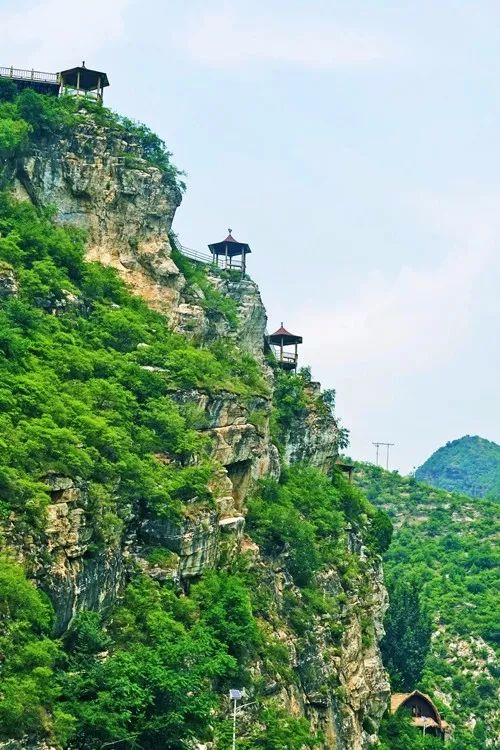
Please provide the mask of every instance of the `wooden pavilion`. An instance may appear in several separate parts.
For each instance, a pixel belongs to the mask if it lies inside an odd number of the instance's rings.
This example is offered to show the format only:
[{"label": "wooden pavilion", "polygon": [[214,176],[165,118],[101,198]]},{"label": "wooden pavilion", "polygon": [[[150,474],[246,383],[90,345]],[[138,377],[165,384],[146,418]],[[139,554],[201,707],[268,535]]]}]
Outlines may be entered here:
[{"label": "wooden pavilion", "polygon": [[449,729],[449,725],[441,717],[438,710],[430,697],[417,689],[409,693],[396,693],[391,696],[390,711],[394,713],[402,708],[411,713],[412,717],[412,723],[417,727],[422,728],[422,733],[434,736],[444,741],[447,737]]},{"label": "wooden pavilion", "polygon": [[[268,336],[268,343],[273,347],[279,366],[283,369],[289,371],[296,371],[298,362],[298,345],[303,343],[303,337],[291,333],[284,328],[282,322],[280,328],[272,334]],[[292,345],[295,349],[291,352],[284,349]]]},{"label": "wooden pavilion", "polygon": [[232,235],[232,230],[228,229],[229,234],[225,239],[219,242],[213,243],[208,246],[211,252],[214,265],[230,270],[241,270],[242,276],[246,274],[246,256],[251,253],[250,246],[246,243],[237,241]]},{"label": "wooden pavilion", "polygon": [[86,68],[84,60],[81,66],[72,68],[58,73],[61,94],[68,94],[90,96],[97,99],[102,102],[103,98],[103,89],[109,85],[109,81],[106,73]]}]

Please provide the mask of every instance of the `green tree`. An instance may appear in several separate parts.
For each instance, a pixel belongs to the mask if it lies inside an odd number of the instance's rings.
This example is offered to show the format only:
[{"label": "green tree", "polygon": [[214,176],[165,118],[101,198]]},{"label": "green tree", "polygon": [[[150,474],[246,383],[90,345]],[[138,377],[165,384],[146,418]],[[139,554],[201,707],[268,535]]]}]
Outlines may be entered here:
[{"label": "green tree", "polygon": [[50,637],[53,615],[52,609],[46,597],[36,590],[35,586],[27,580],[21,567],[7,558],[0,558],[0,739],[20,738],[30,733],[58,735],[57,715],[59,719],[60,740],[72,726],[72,716],[57,711],[57,703],[60,693],[55,674],[56,663],[61,656],[60,644]]},{"label": "green tree", "polygon": [[397,690],[414,690],[421,676],[427,655],[430,649],[432,630],[432,622],[428,613],[421,604],[420,593],[421,587],[417,579],[409,576],[389,581],[388,588],[390,605],[384,623],[385,635],[381,643],[381,649],[384,662],[389,671],[393,688]]}]

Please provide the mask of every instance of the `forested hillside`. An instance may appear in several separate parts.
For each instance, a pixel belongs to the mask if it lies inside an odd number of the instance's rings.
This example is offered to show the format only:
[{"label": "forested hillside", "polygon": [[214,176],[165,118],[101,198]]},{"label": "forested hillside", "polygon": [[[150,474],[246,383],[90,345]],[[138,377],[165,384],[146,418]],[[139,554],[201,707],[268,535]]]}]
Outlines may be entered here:
[{"label": "forested hillside", "polygon": [[346,435],[334,417],[334,392],[323,393],[306,368],[297,374],[284,373],[264,350],[265,313],[256,284],[246,276],[193,265],[170,248],[169,231],[183,188],[164,144],[148,130],[84,99],[48,98],[6,83],[0,90],[0,422],[0,747],[10,750],[58,749],[185,750],[203,742],[221,750],[231,747],[229,688],[245,688],[248,706],[238,716],[239,749],[371,748],[389,695],[379,648],[386,597],[379,558],[390,538],[390,522],[333,467]]},{"label": "forested hillside", "polygon": [[433,486],[466,494],[472,497],[486,497],[490,499],[500,499],[500,445],[477,436],[468,436],[449,442],[435,452],[430,457],[416,472],[416,478]]},{"label": "forested hillside", "polygon": [[[396,472],[391,473],[370,464],[356,464],[355,480],[373,503],[387,512],[394,524],[394,538],[384,557],[384,566],[391,602],[386,622],[387,636],[382,645],[385,661],[390,670],[393,690],[409,690],[418,687],[432,695],[455,731],[449,750],[478,750],[498,746],[499,719],[498,704],[500,597],[498,535],[500,530],[497,504],[433,488]],[[395,742],[390,748],[406,747]],[[430,623],[432,633],[426,632]]]}]

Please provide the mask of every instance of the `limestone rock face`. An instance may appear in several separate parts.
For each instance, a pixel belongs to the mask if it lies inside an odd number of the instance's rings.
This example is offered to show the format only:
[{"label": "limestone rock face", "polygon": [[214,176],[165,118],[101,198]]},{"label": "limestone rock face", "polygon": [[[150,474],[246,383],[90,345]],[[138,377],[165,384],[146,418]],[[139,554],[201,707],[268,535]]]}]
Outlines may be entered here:
[{"label": "limestone rock face", "polygon": [[340,432],[336,421],[331,414],[325,413],[324,408],[318,409],[315,405],[315,400],[321,392],[321,385],[316,382],[311,382],[307,388],[310,402],[303,415],[293,421],[285,438],[285,459],[291,464],[299,462],[306,463],[316,467],[325,472],[329,472],[333,467],[338,456]]},{"label": "limestone rock face", "polygon": [[226,392],[211,394],[194,390],[172,394],[179,403],[194,403],[206,414],[207,422],[205,430],[212,438],[213,456],[224,468],[230,481],[228,486],[234,502],[221,509],[225,512],[240,511],[250,483],[268,475],[279,477],[279,456],[276,448],[272,443],[269,431],[269,421],[271,410],[271,402],[269,398],[254,396],[244,402],[237,394]]},{"label": "limestone rock face", "polygon": [[267,314],[257,285],[251,278],[226,277],[213,273],[208,276],[216,288],[224,295],[233,299],[237,306],[239,321],[237,328],[234,332],[228,331],[227,335],[235,340],[241,349],[251,354],[258,359],[262,360],[264,348],[264,340],[267,323]]},{"label": "limestone rock face", "polygon": [[[299,680],[296,684],[283,686],[274,681],[267,686],[267,693],[276,695],[283,706],[295,716],[305,716],[310,719],[312,727],[324,736],[322,750],[366,750],[378,744],[377,729],[387,705],[390,689],[386,673],[382,664],[378,643],[383,634],[383,618],[388,605],[381,564],[365,564],[364,574],[353,583],[353,591],[342,606],[339,614],[314,616],[299,644],[286,626],[286,595],[292,593],[300,600],[301,594],[277,561],[272,562],[260,559],[258,550],[253,550],[254,564],[262,566],[268,571],[268,585],[275,593],[275,610],[272,616],[284,620],[278,636],[287,648]],[[338,571],[332,569],[322,572],[320,583],[325,594],[337,596],[343,590]],[[256,673],[260,674],[260,665],[256,665]],[[361,546],[360,559],[365,557]]]},{"label": "limestone rock face", "polygon": [[[215,501],[215,509],[189,507],[187,516],[175,522],[163,518],[143,517],[138,508],[121,509],[127,521],[120,537],[111,544],[100,539],[99,519],[94,516],[89,498],[89,486],[83,480],[52,474],[44,479],[52,497],[48,507],[42,554],[40,547],[30,538],[21,538],[18,545],[22,555],[35,561],[35,575],[40,584],[48,592],[56,611],[56,633],[62,633],[79,610],[92,609],[103,611],[116,601],[128,577],[132,560],[149,571],[150,567],[145,556],[149,547],[162,547],[175,553],[175,562],[157,572],[158,577],[169,577],[181,583],[226,560],[234,559],[241,546],[244,525],[243,508],[246,494],[251,483],[266,475],[279,476],[279,456],[269,437],[270,399],[256,396],[244,402],[235,394],[223,392],[211,395],[196,390],[174,393],[177,402],[195,404],[206,414],[206,425],[204,429],[212,438],[212,453],[220,468],[210,487]],[[251,423],[254,414],[261,416],[258,425]]]},{"label": "limestone rock face", "polygon": [[82,480],[50,473],[45,480],[51,498],[46,511],[47,522],[43,535],[38,539],[18,531],[14,523],[8,533],[8,537],[21,559],[29,559],[34,576],[41,588],[47,592],[54,606],[56,617],[54,628],[56,634],[63,633],[76,613],[84,609],[104,610],[115,602],[123,586],[126,576],[123,549],[117,544],[96,543],[98,536],[98,521],[93,517],[89,499],[89,485]]},{"label": "limestone rock face", "polygon": [[108,128],[99,126],[90,117],[76,127],[68,138],[57,143],[40,142],[37,148],[23,158],[18,166],[15,191],[18,197],[27,197],[38,205],[56,205],[57,220],[85,229],[88,235],[87,258],[117,268],[129,285],[153,306],[164,311],[169,311],[178,304],[183,278],[170,256],[171,250],[168,236],[175,210],[182,200],[179,191],[171,187],[160,170],[143,159],[140,149],[131,136],[124,141]]},{"label": "limestone rock face", "polygon": [[222,295],[230,298],[235,302],[238,313],[238,324],[232,328],[220,313],[203,309],[204,297],[203,291],[194,287],[184,289],[181,296],[182,300],[174,312],[175,330],[190,336],[196,336],[205,343],[215,339],[227,337],[237,343],[241,350],[250,354],[260,361],[263,361],[267,316],[258,285],[248,277],[241,278],[238,274],[230,276],[209,268],[207,270],[207,278]]},{"label": "limestone rock face", "polygon": [[0,267],[0,300],[17,295],[18,289],[17,281],[14,273],[12,269],[8,267]]}]

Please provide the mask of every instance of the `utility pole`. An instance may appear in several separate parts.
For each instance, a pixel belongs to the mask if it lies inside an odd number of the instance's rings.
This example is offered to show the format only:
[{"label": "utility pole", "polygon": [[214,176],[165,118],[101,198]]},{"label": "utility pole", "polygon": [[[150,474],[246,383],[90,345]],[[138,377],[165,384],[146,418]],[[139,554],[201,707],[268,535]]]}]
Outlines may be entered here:
[{"label": "utility pole", "polygon": [[389,455],[390,447],[394,446],[394,443],[384,442],[373,442],[373,444],[376,448],[376,465],[379,466],[379,449],[382,445],[386,447],[386,470],[390,469],[389,468]]}]

